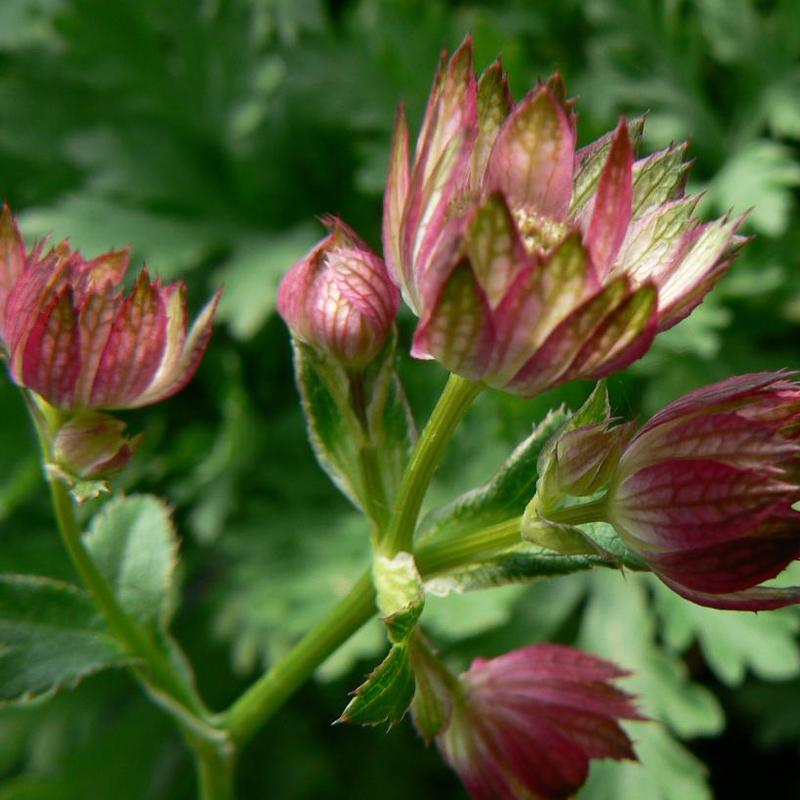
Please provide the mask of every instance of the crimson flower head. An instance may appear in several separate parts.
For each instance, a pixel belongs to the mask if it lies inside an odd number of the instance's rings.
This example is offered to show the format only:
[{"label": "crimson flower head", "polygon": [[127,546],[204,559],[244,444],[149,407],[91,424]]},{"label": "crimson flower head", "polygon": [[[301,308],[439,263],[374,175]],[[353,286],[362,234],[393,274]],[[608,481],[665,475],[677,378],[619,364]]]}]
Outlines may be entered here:
[{"label": "crimson flower head", "polygon": [[459,775],[474,800],[559,800],[572,796],[587,779],[590,758],[636,759],[631,743],[618,721],[641,719],[630,696],[612,685],[611,681],[629,674],[607,661],[562,645],[537,645],[525,647],[490,660],[476,659],[468,671],[460,675],[461,693],[452,697],[448,722],[436,738],[441,753]]},{"label": "crimson flower head", "polygon": [[6,356],[13,381],[36,392],[50,404],[61,409],[118,409],[139,407],[165,399],[182,389],[194,375],[210,338],[219,292],[210,300],[187,333],[186,288],[182,281],[164,286],[143,270],[131,292],[126,296],[120,287],[129,266],[128,250],[110,251],[88,262],[65,242],[46,250],[42,243],[28,251],[7,205],[0,216],[0,355]]},{"label": "crimson flower head", "polygon": [[288,272],[281,283],[278,296],[278,310],[294,335],[301,341],[328,354],[346,367],[359,369],[375,358],[385,345],[398,310],[399,292],[387,274],[384,262],[367,247],[350,228],[338,219],[330,218],[325,221],[331,232]]},{"label": "crimson flower head", "polygon": [[800,602],[800,587],[770,588],[759,584],[775,576],[800,555],[800,513],[792,508],[799,499],[800,386],[779,373],[759,373],[735,377],[697,390],[665,407],[635,435],[623,452],[605,502],[607,519],[631,548],[639,554],[668,586],[691,601],[714,608],[754,610],[771,609]]},{"label": "crimson flower head", "polygon": [[621,119],[616,130],[576,152],[576,116],[558,74],[514,103],[499,60],[489,67],[478,80],[473,72],[471,39],[467,38],[448,63],[444,57],[434,82],[412,163],[409,159],[409,134],[402,107],[398,112],[384,203],[384,250],[387,266],[420,320],[411,353],[421,358],[434,358],[458,375],[527,397],[574,378],[599,378],[628,365],[646,352],[657,332],[666,330],[689,314],[724,272],[743,239],[735,234],[741,220],[720,219],[703,225],[692,216],[698,198],[683,196],[687,169],[684,144],[636,161],[633,141],[641,132]]}]

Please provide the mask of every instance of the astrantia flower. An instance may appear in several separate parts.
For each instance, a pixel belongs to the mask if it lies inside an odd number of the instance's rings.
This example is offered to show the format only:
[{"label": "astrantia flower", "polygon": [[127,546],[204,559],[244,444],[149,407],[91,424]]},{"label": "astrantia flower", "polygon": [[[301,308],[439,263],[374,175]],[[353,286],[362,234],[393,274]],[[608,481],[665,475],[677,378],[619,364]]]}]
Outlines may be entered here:
[{"label": "astrantia flower", "polygon": [[636,759],[630,741],[618,721],[641,719],[630,696],[609,683],[628,674],[610,662],[565,646],[535,644],[490,660],[478,659],[460,676],[461,692],[451,696],[448,722],[435,739],[445,759],[456,770],[474,800],[553,800],[571,797],[587,779],[590,758]]},{"label": "astrantia flower", "polygon": [[559,75],[537,87],[518,103],[513,103],[499,60],[477,80],[473,72],[471,39],[467,39],[448,63],[443,60],[432,90],[411,166],[409,162],[409,135],[402,107],[398,113],[384,205],[384,248],[387,265],[419,319],[412,352],[419,358],[436,358],[452,372],[526,397],[573,378],[599,378],[625,366],[646,352],[657,332],[668,329],[690,313],[726,269],[742,239],[735,234],[741,220],[722,219],[704,225],[691,217],[698,198],[683,196],[686,173],[685,146],[672,147],[636,162],[627,123],[622,119],[616,130],[576,153],[576,120]]},{"label": "astrantia flower", "polygon": [[798,480],[800,424],[800,387],[781,374],[761,373],[736,377],[695,391],[664,408],[640,430],[623,452],[605,503],[607,518],[630,547],[640,555],[666,584],[683,596],[699,604],[719,608],[755,610],[776,608],[800,601],[800,587],[770,588],[758,585],[775,576],[800,555],[800,514],[791,507],[800,499]]},{"label": "astrantia flower", "polygon": [[387,341],[399,304],[399,292],[387,274],[384,263],[340,220],[330,218],[327,222],[331,232],[288,272],[281,283],[278,296],[278,311],[293,333],[299,340],[325,352],[347,367],[360,368],[376,357]]},{"label": "astrantia flower", "polygon": [[163,287],[143,270],[131,292],[126,297],[119,287],[130,264],[128,251],[110,251],[88,262],[64,242],[47,250],[41,243],[28,252],[7,205],[0,216],[0,352],[6,355],[13,380],[37,393],[52,405],[62,409],[131,408],[158,402],[180,391],[193,376],[209,341],[219,292],[208,302],[187,334],[186,286],[180,281]]}]

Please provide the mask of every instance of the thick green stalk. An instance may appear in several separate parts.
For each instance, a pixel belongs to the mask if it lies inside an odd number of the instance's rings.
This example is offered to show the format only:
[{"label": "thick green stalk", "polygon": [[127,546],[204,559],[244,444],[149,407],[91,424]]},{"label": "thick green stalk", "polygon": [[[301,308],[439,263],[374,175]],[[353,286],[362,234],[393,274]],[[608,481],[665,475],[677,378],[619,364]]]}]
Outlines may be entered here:
[{"label": "thick green stalk", "polygon": [[[120,605],[111,587],[96,565],[83,543],[80,527],[75,517],[72,499],[63,481],[51,472],[47,476],[59,534],[78,575],[102,614],[109,628],[125,650],[142,663],[133,672],[152,699],[172,715],[193,753],[197,767],[201,800],[233,800],[234,748],[225,732],[215,729],[208,720],[205,707],[193,688],[181,678],[166,656],[148,634]],[[52,462],[51,440],[60,423],[60,412],[25,393],[46,465]]]},{"label": "thick green stalk", "polygon": [[245,744],[267,720],[311,675],[318,666],[376,613],[375,593],[369,571],[358,580],[349,593],[326,614],[324,618],[301,639],[282,660],[250,687],[231,707],[223,718],[224,725],[238,745]]},{"label": "thick green stalk", "polygon": [[235,800],[235,755],[231,749],[227,751],[212,746],[201,740],[189,742],[195,758],[199,794],[199,800]]},{"label": "thick green stalk", "polygon": [[381,544],[381,551],[390,558],[401,551],[410,551],[421,505],[430,482],[443,457],[452,435],[473,401],[484,388],[482,384],[471,382],[456,375],[451,375],[439,400],[418,442],[399,488],[392,519]]}]

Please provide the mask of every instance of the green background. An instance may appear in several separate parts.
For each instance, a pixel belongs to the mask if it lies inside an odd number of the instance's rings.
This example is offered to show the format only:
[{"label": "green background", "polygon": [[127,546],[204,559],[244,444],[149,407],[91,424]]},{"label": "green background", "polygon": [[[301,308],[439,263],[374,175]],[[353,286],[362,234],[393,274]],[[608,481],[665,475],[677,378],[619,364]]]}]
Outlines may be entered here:
[{"label": "green background", "polygon": [[[756,236],[718,289],[689,320],[662,337],[643,360],[609,382],[617,413],[642,417],[699,383],[751,370],[800,364],[800,227],[796,203],[800,172],[800,5],[752,0],[424,2],[281,0],[2,0],[0,4],[0,193],[20,215],[26,237],[67,237],[88,256],[125,243],[164,278],[187,277],[194,309],[221,282],[226,288],[217,332],[197,378],[184,393],[158,407],[124,415],[146,441],[121,487],[162,494],[173,506],[181,538],[183,603],[174,628],[196,665],[201,690],[216,709],[225,706],[327,608],[366,564],[366,527],[319,470],[309,450],[293,385],[287,333],[273,310],[281,274],[323,233],[317,216],[338,213],[378,247],[381,197],[395,105],[403,98],[417,128],[440,49],[473,32],[479,69],[502,53],[516,98],[557,67],[577,100],[582,144],[613,127],[619,115],[646,112],[645,152],[691,137],[691,191],[705,191],[701,214],[752,209],[745,231]],[[596,764],[582,800],[683,800],[800,794],[800,617],[794,609],[756,616],[693,608],[645,577],[591,574],[430,602],[424,620],[443,653],[454,665],[542,639],[575,643],[614,658],[638,673],[629,684],[655,722],[631,727],[644,765]],[[112,670],[50,700],[0,710],[0,800],[143,800],[191,798],[195,791],[191,763],[169,723],[147,703],[124,672]],[[242,757],[240,796],[285,800],[464,797],[457,781],[405,723],[391,732],[331,726],[352,690],[381,655],[382,632],[369,626],[285,708]],[[0,380],[0,570],[73,578],[54,531],[23,404],[4,376]],[[486,479],[552,403],[580,403],[589,386],[576,385],[531,403],[488,392],[472,410],[430,494],[431,507]],[[402,370],[418,421],[424,421],[445,378],[439,366],[403,358]],[[399,319],[406,350],[413,320]]]}]

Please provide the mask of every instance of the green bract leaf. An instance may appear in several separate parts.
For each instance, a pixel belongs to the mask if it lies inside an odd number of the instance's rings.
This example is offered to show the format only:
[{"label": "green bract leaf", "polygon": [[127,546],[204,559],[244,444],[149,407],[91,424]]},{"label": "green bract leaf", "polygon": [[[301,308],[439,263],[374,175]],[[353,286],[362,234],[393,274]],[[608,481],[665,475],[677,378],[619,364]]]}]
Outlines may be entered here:
[{"label": "green bract leaf", "polygon": [[100,570],[112,586],[120,603],[126,611],[144,625],[166,628],[173,609],[174,573],[177,562],[177,541],[168,508],[160,499],[145,494],[113,499],[93,520],[85,543]]},{"label": "green bract leaf", "polygon": [[394,644],[386,657],[368,677],[366,681],[355,690],[353,698],[347,706],[337,722],[349,722],[364,725],[376,725],[388,722],[390,727],[398,723],[405,715],[413,699],[415,688],[415,679],[407,647],[403,644]]},{"label": "green bract leaf", "polygon": [[416,436],[412,416],[395,370],[395,338],[393,334],[380,356],[361,373],[350,373],[337,363],[300,342],[294,341],[296,378],[303,405],[310,440],[318,461],[339,489],[358,507],[363,510],[380,526],[385,522]]},{"label": "green bract leaf", "polygon": [[131,659],[119,649],[115,641],[105,629],[88,595],[72,585],[47,578],[17,575],[2,575],[0,579],[0,702],[23,702],[58,690],[63,687],[74,687],[85,677],[101,670],[131,664]]}]

